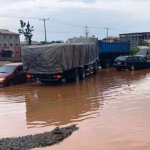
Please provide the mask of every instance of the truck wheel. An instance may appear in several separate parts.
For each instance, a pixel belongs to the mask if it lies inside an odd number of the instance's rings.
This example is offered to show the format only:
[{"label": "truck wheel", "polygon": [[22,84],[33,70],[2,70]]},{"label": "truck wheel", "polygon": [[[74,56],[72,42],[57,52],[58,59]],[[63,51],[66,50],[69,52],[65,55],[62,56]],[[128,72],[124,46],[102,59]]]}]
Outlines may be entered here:
[{"label": "truck wheel", "polygon": [[85,72],[84,66],[83,68],[79,68],[79,72],[80,80],[81,80],[85,79],[85,75],[86,77]]},{"label": "truck wheel", "polygon": [[78,82],[80,77],[79,78],[79,73],[78,69],[75,69],[73,73],[72,81],[74,82]]},{"label": "truck wheel", "polygon": [[94,74],[98,74],[99,67],[98,66],[97,61],[94,65]]},{"label": "truck wheel", "polygon": [[109,59],[105,59],[104,64],[105,69],[106,68],[110,67],[110,60]]}]

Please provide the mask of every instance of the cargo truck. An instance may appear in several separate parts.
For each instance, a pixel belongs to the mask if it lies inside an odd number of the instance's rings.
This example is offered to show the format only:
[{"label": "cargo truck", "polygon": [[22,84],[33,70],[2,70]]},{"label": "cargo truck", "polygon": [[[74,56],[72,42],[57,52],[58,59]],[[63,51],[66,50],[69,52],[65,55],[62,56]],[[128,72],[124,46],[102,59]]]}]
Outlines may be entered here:
[{"label": "cargo truck", "polygon": [[96,74],[98,73],[99,65],[98,50],[96,44],[92,42],[82,44],[78,43],[66,44],[68,43],[62,44],[54,44],[38,46],[28,46],[24,49],[22,49],[22,60],[24,68],[25,73],[26,72],[28,80],[29,79],[42,81],[41,82],[57,81],[61,81],[64,79],[68,82],[77,82],[78,80],[82,80],[87,76],[91,74]]},{"label": "cargo truck", "polygon": [[103,42],[105,41],[98,40],[98,38],[90,37],[84,38],[86,37],[82,37],[78,38],[71,38],[67,40],[67,43],[85,43],[91,41],[92,41],[96,43],[98,49],[99,55],[100,64],[102,68],[107,68],[111,66],[116,58],[119,56],[129,55],[130,53],[130,43],[120,43],[116,42],[118,43],[112,42],[113,43],[107,42]]}]

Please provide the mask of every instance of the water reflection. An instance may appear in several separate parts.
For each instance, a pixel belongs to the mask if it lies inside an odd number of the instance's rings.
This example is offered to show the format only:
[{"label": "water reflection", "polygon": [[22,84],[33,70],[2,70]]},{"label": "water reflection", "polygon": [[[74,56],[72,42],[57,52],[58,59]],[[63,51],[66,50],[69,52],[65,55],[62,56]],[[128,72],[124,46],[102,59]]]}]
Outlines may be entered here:
[{"label": "water reflection", "polygon": [[58,86],[51,86],[53,85],[45,86],[45,85],[38,87],[35,91],[35,89],[30,90],[30,93],[27,94],[25,98],[26,104],[26,113],[27,123],[28,127],[35,127],[36,125],[45,126],[56,125],[58,126],[76,122],[79,122],[89,118],[96,117],[96,110],[99,110],[101,103],[100,101],[93,99],[88,100],[87,98],[90,97],[94,96],[98,96],[99,94],[98,88],[90,85],[95,84],[98,82],[98,77],[95,77],[95,79],[90,78],[87,80],[82,81],[78,83],[64,84],[66,85]]}]

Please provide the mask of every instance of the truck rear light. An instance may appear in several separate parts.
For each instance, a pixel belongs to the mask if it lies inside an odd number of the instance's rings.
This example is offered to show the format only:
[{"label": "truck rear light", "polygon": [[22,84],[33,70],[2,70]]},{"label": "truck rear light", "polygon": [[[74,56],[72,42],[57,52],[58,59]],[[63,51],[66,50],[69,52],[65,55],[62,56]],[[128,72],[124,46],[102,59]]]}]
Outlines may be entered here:
[{"label": "truck rear light", "polygon": [[29,74],[27,74],[26,76],[27,78],[31,78],[33,77]]}]

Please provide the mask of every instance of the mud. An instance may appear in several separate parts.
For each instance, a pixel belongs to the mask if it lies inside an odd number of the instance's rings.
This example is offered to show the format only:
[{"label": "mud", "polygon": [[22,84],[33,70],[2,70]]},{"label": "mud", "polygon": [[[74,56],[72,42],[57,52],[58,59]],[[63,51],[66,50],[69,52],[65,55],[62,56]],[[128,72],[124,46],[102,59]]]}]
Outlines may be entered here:
[{"label": "mud", "polygon": [[22,137],[16,138],[10,138],[0,139],[0,150],[28,150],[34,148],[49,146],[53,145],[57,143],[59,143],[70,136],[74,131],[79,130],[77,129],[79,128],[74,125],[71,126],[62,128],[56,127],[54,130],[50,132],[46,132],[42,134],[30,135]]}]

